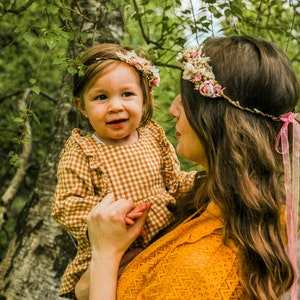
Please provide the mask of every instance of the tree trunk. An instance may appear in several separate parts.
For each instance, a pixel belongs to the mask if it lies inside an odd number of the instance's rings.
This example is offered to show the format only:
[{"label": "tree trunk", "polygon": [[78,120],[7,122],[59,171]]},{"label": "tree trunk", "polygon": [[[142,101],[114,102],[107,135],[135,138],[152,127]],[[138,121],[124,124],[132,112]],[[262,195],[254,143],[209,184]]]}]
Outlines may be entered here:
[{"label": "tree trunk", "polygon": [[[61,91],[61,96],[58,102],[56,121],[52,136],[52,141],[47,150],[43,165],[41,167],[35,189],[19,217],[14,236],[11,241],[5,258],[0,265],[0,300],[30,300],[59,299],[57,293],[60,283],[60,278],[68,264],[75,255],[76,249],[72,240],[53,220],[51,216],[51,208],[55,190],[56,180],[56,170],[61,150],[65,142],[76,122],[77,116],[71,100],[66,96],[63,87],[71,84],[67,73]],[[121,12],[117,10],[108,11],[104,4],[111,1],[90,1],[73,1],[72,8],[81,14],[74,13],[72,25],[79,32],[83,31],[89,35],[85,46],[90,46],[95,43],[106,42],[120,42],[123,31]],[[69,52],[78,57],[79,43],[72,41],[69,46]],[[80,17],[84,14],[85,18]]]}]

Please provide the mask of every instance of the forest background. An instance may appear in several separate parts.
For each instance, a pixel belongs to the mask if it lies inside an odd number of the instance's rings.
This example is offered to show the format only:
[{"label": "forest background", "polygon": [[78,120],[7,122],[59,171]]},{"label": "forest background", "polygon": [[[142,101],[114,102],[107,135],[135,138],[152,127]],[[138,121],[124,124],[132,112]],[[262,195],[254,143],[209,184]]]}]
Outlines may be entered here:
[{"label": "forest background", "polygon": [[[174,132],[174,122],[168,114],[168,108],[178,91],[179,70],[175,59],[178,52],[184,47],[199,44],[214,36],[222,36],[247,34],[274,42],[283,48],[290,59],[299,79],[300,73],[300,5],[298,0],[207,0],[203,1],[187,0],[113,0],[109,1],[77,0],[3,0],[0,4],[0,204],[0,300],[35,299],[59,299],[56,294],[62,272],[74,255],[76,248],[71,240],[51,218],[51,206],[56,182],[55,173],[61,150],[73,127],[86,127],[84,122],[72,104],[72,76],[77,69],[79,56],[85,48],[101,42],[114,42],[144,50],[160,69],[162,85],[154,91],[157,109],[154,117],[164,128],[171,142],[175,145]],[[180,158],[183,170],[190,170],[197,167]]]}]

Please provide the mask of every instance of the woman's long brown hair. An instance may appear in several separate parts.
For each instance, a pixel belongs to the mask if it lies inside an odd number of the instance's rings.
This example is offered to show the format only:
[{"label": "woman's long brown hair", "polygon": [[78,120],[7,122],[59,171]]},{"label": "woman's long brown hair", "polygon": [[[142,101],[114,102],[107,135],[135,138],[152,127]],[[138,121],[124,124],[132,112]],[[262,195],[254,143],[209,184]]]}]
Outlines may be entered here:
[{"label": "woman's long brown hair", "polygon": [[[239,251],[241,282],[245,289],[245,299],[275,300],[288,291],[294,281],[294,272],[286,251],[284,224],[280,221],[285,202],[285,193],[282,178],[282,156],[275,151],[274,145],[277,133],[282,124],[262,116],[243,111],[235,107],[223,98],[214,99],[203,97],[191,82],[181,79],[181,96],[187,118],[205,148],[209,166],[207,176],[197,179],[193,192],[196,196],[189,195],[177,203],[192,208],[185,214],[204,206],[211,200],[220,208],[224,216],[224,243],[234,242]],[[294,110],[299,96],[299,87],[298,82],[283,51],[270,43],[245,36],[213,39],[205,44],[203,51],[210,59],[216,79],[225,88],[224,94],[245,107],[256,108],[268,114],[277,116]],[[181,218],[187,217],[181,214]]]}]

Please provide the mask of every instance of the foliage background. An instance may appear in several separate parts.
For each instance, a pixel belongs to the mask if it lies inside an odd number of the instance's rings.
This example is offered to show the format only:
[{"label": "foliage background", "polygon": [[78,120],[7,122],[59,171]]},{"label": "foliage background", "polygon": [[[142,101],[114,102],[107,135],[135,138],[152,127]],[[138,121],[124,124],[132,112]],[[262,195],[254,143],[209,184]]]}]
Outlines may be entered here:
[{"label": "foliage background", "polygon": [[[66,71],[71,76],[74,71],[73,65],[76,56],[68,50],[68,42],[73,41],[85,48],[87,36],[84,29],[76,31],[71,21],[72,5],[77,1],[65,0],[36,0],[5,0],[0,3],[0,154],[0,195],[4,195],[18,169],[26,163],[26,171],[12,198],[6,203],[1,197],[0,206],[3,210],[3,222],[0,233],[0,260],[2,259],[22,208],[32,192],[38,172],[43,161],[55,123],[57,108],[57,100],[63,93],[72,101],[70,82],[64,81]],[[156,91],[156,104],[159,109],[155,114],[155,119],[163,125],[170,140],[175,145],[173,120],[167,113],[169,105],[178,92],[179,71],[175,62],[176,53],[185,46],[203,42],[213,36],[248,34],[275,42],[285,50],[293,65],[298,77],[300,76],[300,1],[266,0],[223,0],[190,1],[170,0],[163,1],[153,0],[113,0],[106,2],[107,9],[121,8],[124,22],[124,35],[111,28],[114,35],[120,39],[121,44],[144,50],[156,65],[160,67],[162,80],[160,86]],[[20,159],[27,144],[32,146],[25,162]],[[196,167],[181,159],[183,168],[188,170]],[[24,99],[25,107],[20,107],[20,99]],[[80,116],[74,113],[75,117],[80,124]]]}]

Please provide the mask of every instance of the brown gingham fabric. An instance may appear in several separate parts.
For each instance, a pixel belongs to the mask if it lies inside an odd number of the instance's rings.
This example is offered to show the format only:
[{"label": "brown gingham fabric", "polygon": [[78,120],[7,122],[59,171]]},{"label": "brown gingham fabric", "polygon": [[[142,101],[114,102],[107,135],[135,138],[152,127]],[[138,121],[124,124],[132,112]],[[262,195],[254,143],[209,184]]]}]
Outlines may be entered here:
[{"label": "brown gingham fabric", "polygon": [[82,137],[79,129],[74,129],[63,150],[57,173],[58,180],[55,198],[53,203],[52,214],[56,221],[77,240],[77,253],[75,259],[67,268],[63,276],[59,294],[65,297],[74,298],[74,286],[88,266],[90,259],[90,246],[87,237],[87,231],[86,216],[97,203],[109,192],[113,192],[116,198],[133,199],[136,203],[151,202],[152,206],[144,228],[148,234],[145,239],[139,239],[135,242],[135,246],[146,247],[152,237],[171,222],[172,216],[166,206],[170,203],[174,203],[177,194],[188,191],[192,186],[194,180],[195,172],[181,172],[179,163],[173,147],[167,139],[163,130],[156,122],[150,121],[145,127],[139,128],[139,140],[133,144],[117,146],[100,143],[95,140],[91,134]]}]

